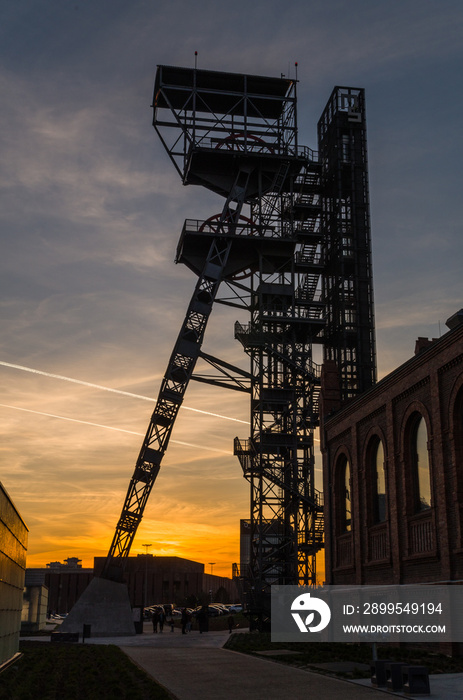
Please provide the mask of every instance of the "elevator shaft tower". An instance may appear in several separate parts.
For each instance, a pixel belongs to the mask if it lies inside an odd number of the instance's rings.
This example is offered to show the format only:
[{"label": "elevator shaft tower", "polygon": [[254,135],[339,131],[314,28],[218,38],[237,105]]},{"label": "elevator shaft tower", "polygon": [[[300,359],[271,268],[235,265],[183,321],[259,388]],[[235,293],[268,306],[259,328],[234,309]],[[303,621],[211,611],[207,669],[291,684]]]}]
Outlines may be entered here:
[{"label": "elevator shaft tower", "polygon": [[323,254],[324,261],[323,292],[326,320],[324,335],[324,358],[335,361],[338,367],[342,399],[345,401],[368,390],[376,382],[376,367],[372,275],[365,104],[364,89],[338,86],[334,89],[318,123],[319,160],[321,165]]}]

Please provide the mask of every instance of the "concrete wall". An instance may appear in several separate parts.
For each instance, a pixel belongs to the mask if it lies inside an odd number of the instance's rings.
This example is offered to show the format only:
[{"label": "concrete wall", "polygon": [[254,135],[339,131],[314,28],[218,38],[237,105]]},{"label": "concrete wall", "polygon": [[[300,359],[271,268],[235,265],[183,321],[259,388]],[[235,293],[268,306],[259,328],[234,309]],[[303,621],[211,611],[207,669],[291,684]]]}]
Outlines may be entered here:
[{"label": "concrete wall", "polygon": [[[154,556],[149,554],[132,557],[128,557],[125,564],[124,580],[127,584],[132,607],[147,605],[163,603],[174,603],[178,605],[185,605],[188,598],[212,591],[211,598],[215,600],[216,593],[221,588],[225,588],[232,603],[238,599],[234,581],[225,577],[208,574],[204,572],[205,565],[195,561],[173,556]],[[96,577],[101,571],[106,558],[94,557],[94,570]]]},{"label": "concrete wall", "polygon": [[23,596],[23,605],[21,621],[21,632],[25,633],[30,632],[34,632],[45,629],[47,616],[48,604],[48,588],[45,586],[26,586]]},{"label": "concrete wall", "polygon": [[87,569],[71,568],[63,566],[62,568],[28,568],[26,572],[26,587],[45,586],[48,592],[47,597],[47,612],[51,614],[55,613],[62,614],[69,613],[89,584],[93,577],[93,569]]},{"label": "concrete wall", "polygon": [[0,482],[0,666],[8,661],[18,652],[26,562],[26,557],[28,529],[4,488]]}]

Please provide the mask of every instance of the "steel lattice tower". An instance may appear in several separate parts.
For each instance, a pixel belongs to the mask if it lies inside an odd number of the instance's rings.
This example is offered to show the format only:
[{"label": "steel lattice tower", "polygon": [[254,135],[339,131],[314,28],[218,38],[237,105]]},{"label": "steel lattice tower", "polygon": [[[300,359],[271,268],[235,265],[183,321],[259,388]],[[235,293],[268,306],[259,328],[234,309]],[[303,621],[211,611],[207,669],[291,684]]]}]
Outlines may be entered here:
[{"label": "steel lattice tower", "polygon": [[335,87],[318,124],[319,159],[321,164],[323,189],[322,206],[323,252],[324,262],[323,290],[326,318],[324,337],[324,358],[336,361],[339,370],[342,398],[346,400],[367,390],[376,380],[376,368],[372,276],[365,105],[365,90],[357,88]]},{"label": "steel lattice tower", "polygon": [[[197,275],[197,283],[162,382],[157,402],[137,461],[103,574],[113,579],[119,579],[165,452],[190,379],[250,393],[250,437],[235,440],[235,451],[250,486],[251,559],[248,565],[235,573],[244,586],[252,626],[264,627],[270,615],[270,590],[272,583],[310,585],[316,582],[315,555],[323,546],[323,507],[320,493],[315,489],[313,432],[318,423],[319,366],[312,361],[313,343],[325,343],[325,356],[339,361],[342,369],[351,357],[349,373],[340,369],[347,396],[352,393],[352,370],[361,376],[368,343],[371,347],[366,376],[372,378],[374,367],[371,293],[364,295],[365,281],[371,286],[364,127],[363,92],[352,89],[336,88],[319,124],[320,160],[315,152],[297,143],[296,84],[294,80],[164,66],[158,66],[155,83],[153,125],[184,184],[202,185],[224,198],[223,209],[205,221],[185,220],[175,260],[186,265]],[[201,350],[205,331],[214,302],[249,312],[249,323],[236,323],[235,334],[249,357],[250,371],[235,367]],[[349,355],[352,345],[338,327],[339,311],[354,308],[363,334],[360,345],[365,351]],[[362,263],[352,267],[337,260],[338,239],[348,239],[347,230],[355,241],[352,254]],[[347,175],[338,145],[346,143],[346,134],[354,157]],[[214,368],[214,374],[203,375],[196,371],[198,361]],[[361,289],[352,303],[346,280]],[[350,219],[345,227],[342,212],[350,201]],[[349,99],[337,97],[337,90],[348,90]]]}]

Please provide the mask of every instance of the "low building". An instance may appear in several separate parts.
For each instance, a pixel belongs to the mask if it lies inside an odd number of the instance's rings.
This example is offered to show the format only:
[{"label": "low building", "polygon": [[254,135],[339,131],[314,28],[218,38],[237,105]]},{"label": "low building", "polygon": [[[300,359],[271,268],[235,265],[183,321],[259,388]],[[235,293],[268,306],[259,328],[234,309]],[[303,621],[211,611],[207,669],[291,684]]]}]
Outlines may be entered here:
[{"label": "low building", "polygon": [[[221,590],[226,592],[230,600],[235,601],[237,594],[234,580],[227,578],[205,573],[204,564],[194,561],[174,556],[155,556],[151,554],[141,554],[135,557],[128,557],[125,564],[124,579],[127,584],[132,607],[144,606],[160,603],[173,603],[177,605],[186,605],[189,599],[198,598],[207,595],[211,600],[218,601],[217,596]],[[105,562],[105,558],[97,556],[94,560],[94,567],[95,575],[99,575]]]},{"label": "low building", "polygon": [[[127,584],[131,607],[141,607],[161,603],[173,603],[179,605],[185,605],[189,599],[205,597],[215,601],[227,596],[232,603],[238,598],[234,581],[228,578],[205,573],[204,564],[174,556],[156,556],[149,554],[133,557],[128,557],[125,564],[124,580]],[[52,562],[44,568],[27,569],[28,586],[46,586],[48,590],[48,613],[64,614],[69,613],[94,576],[100,576],[105,561],[105,557],[94,557],[94,568],[81,568],[79,559],[69,558],[64,563]]]},{"label": "low building", "polygon": [[[127,584],[132,607],[139,607],[159,603],[184,603],[189,596],[194,595],[201,591],[203,586],[204,564],[174,556],[155,556],[151,554],[142,554],[134,557],[128,557],[124,566],[124,580]],[[105,557],[95,557],[94,562],[95,575],[99,575],[104,567]]]},{"label": "low building", "polygon": [[16,508],[2,484],[0,482],[0,667],[13,659],[18,652],[25,576],[28,529]]},{"label": "low building", "polygon": [[[41,568],[28,568],[26,574],[26,581],[28,589],[46,587],[48,591],[47,614],[64,614],[68,613],[93,578],[93,568],[83,568],[77,558],[68,558],[64,563],[52,562]],[[42,597],[39,605],[43,606],[44,598]]]}]

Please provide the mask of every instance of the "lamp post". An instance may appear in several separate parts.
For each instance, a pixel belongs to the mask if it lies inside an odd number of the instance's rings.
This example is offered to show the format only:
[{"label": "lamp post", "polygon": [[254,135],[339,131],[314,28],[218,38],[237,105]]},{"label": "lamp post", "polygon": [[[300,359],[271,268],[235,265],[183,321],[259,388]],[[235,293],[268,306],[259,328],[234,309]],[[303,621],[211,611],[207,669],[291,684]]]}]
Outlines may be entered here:
[{"label": "lamp post", "polygon": [[145,606],[146,608],[147,594],[147,590],[148,568],[148,550],[153,544],[142,544],[143,547],[145,547],[145,572],[144,579],[143,598],[143,602],[142,619],[143,621]]},{"label": "lamp post", "polygon": [[[211,581],[209,594],[210,596],[210,602],[212,602],[212,581]],[[213,566],[215,565],[215,562],[209,562],[210,568],[211,566],[211,570],[210,572],[212,577],[213,570]]]}]

